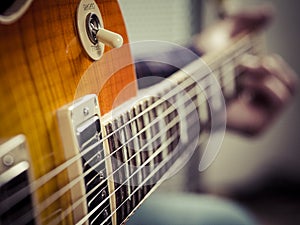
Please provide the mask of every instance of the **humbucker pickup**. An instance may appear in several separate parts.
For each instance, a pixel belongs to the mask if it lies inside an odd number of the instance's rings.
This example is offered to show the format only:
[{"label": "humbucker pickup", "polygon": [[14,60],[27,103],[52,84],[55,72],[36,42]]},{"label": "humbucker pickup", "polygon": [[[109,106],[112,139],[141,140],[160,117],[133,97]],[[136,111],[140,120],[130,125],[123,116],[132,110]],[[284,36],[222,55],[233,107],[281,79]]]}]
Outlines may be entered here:
[{"label": "humbucker pickup", "polygon": [[73,202],[80,202],[80,199],[85,198],[81,205],[78,206],[73,213],[75,222],[81,221],[88,217],[89,224],[102,224],[107,225],[112,223],[109,216],[111,213],[109,191],[105,161],[105,157],[101,132],[100,113],[97,96],[95,95],[87,95],[59,109],[57,113],[59,122],[59,127],[63,143],[66,160],[79,155],[81,160],[78,160],[68,168],[68,173],[70,181],[75,180],[81,177],[80,181],[72,188],[71,193]]},{"label": "humbucker pickup", "polygon": [[30,189],[30,162],[27,149],[26,140],[24,135],[18,135],[0,144],[0,203],[0,224],[34,224],[34,210],[32,202],[32,197]]}]

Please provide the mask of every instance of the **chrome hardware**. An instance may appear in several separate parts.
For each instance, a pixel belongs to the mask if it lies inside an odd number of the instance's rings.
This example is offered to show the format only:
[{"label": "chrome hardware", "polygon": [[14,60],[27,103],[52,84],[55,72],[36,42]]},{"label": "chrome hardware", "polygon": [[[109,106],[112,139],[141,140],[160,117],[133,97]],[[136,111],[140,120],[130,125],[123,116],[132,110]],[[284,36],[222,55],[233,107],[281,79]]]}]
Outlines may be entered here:
[{"label": "chrome hardware", "polygon": [[105,190],[103,190],[101,194],[102,199],[105,199],[106,196],[107,198],[107,194]]},{"label": "chrome hardware", "polygon": [[30,162],[26,143],[26,139],[24,135],[18,135],[0,144],[0,189],[1,187],[0,196],[1,201],[0,208],[0,224],[34,224],[34,216],[33,197],[30,188],[31,177],[30,176]]},{"label": "chrome hardware", "polygon": [[[83,97],[63,107],[57,111],[60,132],[64,149],[65,157],[71,160],[77,156],[79,156],[77,160],[68,168],[68,175],[70,180],[77,179],[80,175],[85,174],[80,182],[77,183],[71,190],[72,201],[75,202],[89,193],[86,202],[82,202],[80,206],[76,208],[74,215],[75,222],[79,221],[82,217],[95,209],[95,207],[101,204],[92,215],[89,219],[91,223],[95,220],[97,224],[100,223],[101,216],[99,216],[105,207],[110,213],[110,199],[106,193],[109,193],[107,180],[105,180],[106,176],[106,170],[104,156],[104,151],[101,139],[100,108],[99,108],[97,95],[91,94]],[[109,219],[105,224],[106,225],[110,223]],[[100,198],[105,194],[106,198]]]},{"label": "chrome hardware", "polygon": [[87,107],[86,106],[83,110],[83,114],[86,116],[90,115],[89,114],[89,108]]},{"label": "chrome hardware", "polygon": [[91,42],[95,45],[99,42],[109,46],[113,48],[118,48],[122,46],[123,44],[123,40],[122,36],[114,32],[107,30],[102,27],[99,19],[97,15],[93,13],[91,13],[87,15],[86,20],[86,27],[88,36]]},{"label": "chrome hardware", "polygon": [[97,33],[101,27],[100,21],[96,14],[92,13],[89,13],[86,18],[86,23],[87,33],[89,38],[91,42],[95,45],[98,43],[97,37]]},{"label": "chrome hardware", "polygon": [[3,164],[8,167],[12,166],[14,163],[14,159],[12,155],[8,154],[6,155],[2,158],[2,160]]},{"label": "chrome hardware", "polygon": [[28,169],[30,166],[28,154],[26,146],[26,140],[24,135],[18,135],[4,142],[0,145],[0,158],[2,163],[0,163],[0,186],[1,186]]}]

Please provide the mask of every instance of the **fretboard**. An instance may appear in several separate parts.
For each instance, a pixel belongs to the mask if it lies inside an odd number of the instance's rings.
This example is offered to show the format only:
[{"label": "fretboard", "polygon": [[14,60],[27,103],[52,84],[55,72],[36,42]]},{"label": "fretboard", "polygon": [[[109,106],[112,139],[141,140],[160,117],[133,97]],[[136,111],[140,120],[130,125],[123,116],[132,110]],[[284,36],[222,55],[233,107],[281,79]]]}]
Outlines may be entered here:
[{"label": "fretboard", "polygon": [[[137,98],[113,111],[109,116],[102,120],[105,133],[103,138],[107,138],[107,146],[109,150],[107,154],[110,158],[107,172],[110,182],[110,193],[115,193],[111,200],[111,215],[114,222],[121,224],[163,180],[179,168],[185,162],[189,159],[194,148],[198,144],[200,135],[211,127],[212,111],[222,111],[222,97],[228,100],[233,98],[236,94],[236,78],[238,74],[236,68],[244,54],[258,54],[255,47],[260,39],[255,36],[246,35],[220,54],[207,55],[177,72],[167,79],[143,91]],[[208,67],[204,65],[203,60],[207,63]]]}]

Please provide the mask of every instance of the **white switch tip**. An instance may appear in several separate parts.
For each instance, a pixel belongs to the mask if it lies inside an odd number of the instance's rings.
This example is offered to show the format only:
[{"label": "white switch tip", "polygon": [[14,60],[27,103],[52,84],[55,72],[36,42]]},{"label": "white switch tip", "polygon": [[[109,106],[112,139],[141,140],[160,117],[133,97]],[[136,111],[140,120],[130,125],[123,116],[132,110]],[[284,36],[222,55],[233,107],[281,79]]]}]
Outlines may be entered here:
[{"label": "white switch tip", "polygon": [[100,42],[113,48],[120,48],[123,44],[123,40],[122,36],[114,32],[101,28],[100,28],[97,33],[97,40]]}]

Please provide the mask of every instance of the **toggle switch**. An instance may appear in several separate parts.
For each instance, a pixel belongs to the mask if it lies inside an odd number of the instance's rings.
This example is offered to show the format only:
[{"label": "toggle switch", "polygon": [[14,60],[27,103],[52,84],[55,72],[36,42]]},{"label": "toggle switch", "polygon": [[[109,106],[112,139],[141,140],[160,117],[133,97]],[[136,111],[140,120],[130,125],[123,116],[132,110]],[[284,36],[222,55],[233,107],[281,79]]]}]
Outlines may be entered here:
[{"label": "toggle switch", "polygon": [[97,40],[100,42],[113,48],[120,48],[123,44],[123,40],[122,36],[114,32],[101,28],[100,28],[97,33]]},{"label": "toggle switch", "polygon": [[123,40],[122,36],[114,32],[108,30],[101,27],[101,24],[99,19],[97,15],[93,13],[91,13],[87,15],[86,22],[86,28],[90,41],[94,44],[98,44],[96,43],[100,42],[113,48],[120,48],[123,44]]},{"label": "toggle switch", "polygon": [[105,29],[105,25],[103,22],[101,14],[96,2],[93,0],[81,0],[78,6],[76,19],[77,24],[77,28],[79,39],[86,53],[94,60],[99,60],[104,53],[105,45],[109,46],[113,48],[120,48],[123,44],[123,39],[121,35],[112,31]]}]

